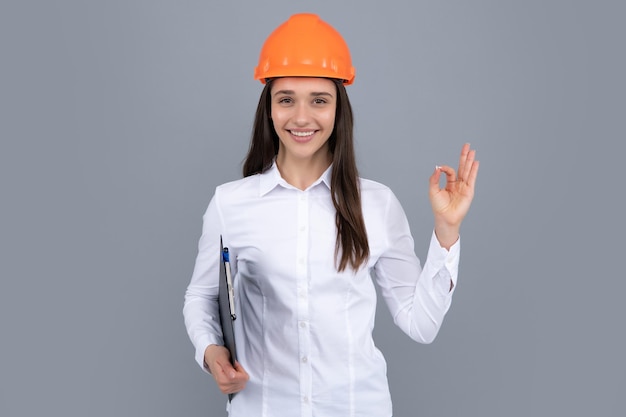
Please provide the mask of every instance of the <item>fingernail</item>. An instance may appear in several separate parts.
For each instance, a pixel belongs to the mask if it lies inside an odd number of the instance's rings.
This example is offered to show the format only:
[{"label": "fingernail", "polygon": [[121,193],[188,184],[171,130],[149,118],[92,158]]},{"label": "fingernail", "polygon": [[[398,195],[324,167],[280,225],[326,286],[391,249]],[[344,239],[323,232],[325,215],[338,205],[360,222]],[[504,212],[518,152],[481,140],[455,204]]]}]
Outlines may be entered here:
[{"label": "fingernail", "polygon": [[435,168],[437,170],[439,170],[441,167],[442,166],[436,165]]},{"label": "fingernail", "polygon": [[235,372],[230,371],[232,372],[230,372],[230,377],[231,379],[235,378]]}]

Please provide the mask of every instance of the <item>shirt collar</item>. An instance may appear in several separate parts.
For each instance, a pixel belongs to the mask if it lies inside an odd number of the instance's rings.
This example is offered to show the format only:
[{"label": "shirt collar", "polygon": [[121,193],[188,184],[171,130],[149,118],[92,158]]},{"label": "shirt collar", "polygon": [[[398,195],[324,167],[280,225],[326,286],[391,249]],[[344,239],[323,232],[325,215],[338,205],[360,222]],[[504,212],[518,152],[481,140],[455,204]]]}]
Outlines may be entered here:
[{"label": "shirt collar", "polygon": [[[260,187],[259,189],[261,197],[265,195],[278,186],[290,189],[296,189],[282,178],[275,162],[275,160],[269,169],[260,175]],[[311,189],[321,183],[325,184],[329,190],[331,189],[332,163],[313,184],[307,189]]]}]

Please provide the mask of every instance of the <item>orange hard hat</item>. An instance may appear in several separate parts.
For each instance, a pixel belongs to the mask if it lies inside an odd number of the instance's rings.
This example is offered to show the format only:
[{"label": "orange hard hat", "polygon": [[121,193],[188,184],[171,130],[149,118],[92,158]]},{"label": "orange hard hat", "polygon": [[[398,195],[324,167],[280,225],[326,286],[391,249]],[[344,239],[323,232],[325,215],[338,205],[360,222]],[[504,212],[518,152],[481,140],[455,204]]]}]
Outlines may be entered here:
[{"label": "orange hard hat", "polygon": [[345,85],[352,84],[355,74],[347,44],[339,33],[334,28],[314,14],[304,13],[294,15],[274,30],[265,41],[260,54],[254,77],[264,83],[270,78],[296,76],[333,78],[342,80]]}]

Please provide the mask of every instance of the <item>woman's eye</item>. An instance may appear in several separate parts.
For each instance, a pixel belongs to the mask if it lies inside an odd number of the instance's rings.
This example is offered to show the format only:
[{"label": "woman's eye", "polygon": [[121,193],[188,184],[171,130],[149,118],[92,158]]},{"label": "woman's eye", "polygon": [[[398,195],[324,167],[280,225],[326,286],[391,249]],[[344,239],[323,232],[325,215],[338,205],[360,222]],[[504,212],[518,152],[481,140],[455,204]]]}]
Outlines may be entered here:
[{"label": "woman's eye", "polygon": [[315,100],[314,98],[314,103],[317,104],[325,104],[326,102],[326,100],[321,98],[316,98]]},{"label": "woman's eye", "polygon": [[294,101],[290,98],[288,97],[284,97],[280,99],[279,98],[279,103],[284,104],[289,104],[293,102]]}]

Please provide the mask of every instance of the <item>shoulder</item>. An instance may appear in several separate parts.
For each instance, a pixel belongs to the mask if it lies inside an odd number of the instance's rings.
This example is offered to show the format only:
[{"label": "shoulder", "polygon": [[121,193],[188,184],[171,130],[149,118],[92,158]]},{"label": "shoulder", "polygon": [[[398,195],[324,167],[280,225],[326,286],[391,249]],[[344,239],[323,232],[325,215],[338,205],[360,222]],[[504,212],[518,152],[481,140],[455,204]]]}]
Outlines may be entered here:
[{"label": "shoulder", "polygon": [[376,212],[394,216],[399,215],[403,215],[404,211],[399,200],[393,191],[387,186],[378,182],[366,179],[360,178],[360,186],[362,206],[364,213],[373,210]]},{"label": "shoulder", "polygon": [[407,226],[405,213],[399,201],[391,189],[385,185],[375,181],[364,179],[360,179],[361,206],[370,244],[371,254],[380,254],[386,247],[389,243],[389,233],[394,229],[395,225],[401,225],[403,228]]},{"label": "shoulder", "polygon": [[227,182],[217,186],[216,190],[224,193],[241,192],[251,187],[258,186],[260,175],[256,174],[250,176],[235,180]]},{"label": "shoulder", "polygon": [[399,202],[391,189],[387,186],[381,183],[372,180],[360,178],[360,189],[362,208],[364,214],[366,218],[380,218],[380,216],[386,217],[389,213],[389,210],[396,206]]},{"label": "shoulder", "polygon": [[383,184],[369,179],[359,178],[360,184],[361,199],[374,198],[378,199],[383,198],[388,198],[393,195],[392,190],[387,186]]},{"label": "shoulder", "polygon": [[240,200],[258,196],[259,192],[259,181],[260,175],[253,175],[244,178],[224,183],[216,187],[215,192],[215,198],[223,203],[227,203],[231,201],[242,201]]}]

